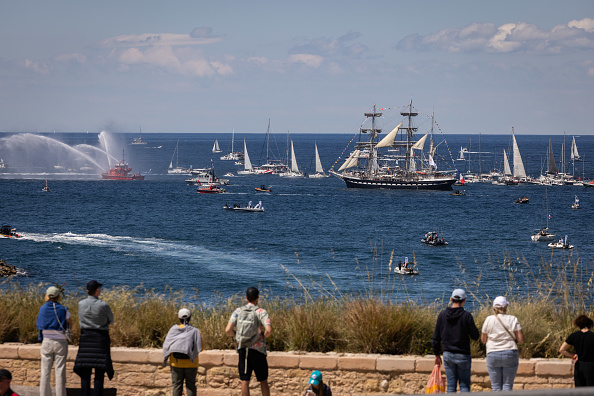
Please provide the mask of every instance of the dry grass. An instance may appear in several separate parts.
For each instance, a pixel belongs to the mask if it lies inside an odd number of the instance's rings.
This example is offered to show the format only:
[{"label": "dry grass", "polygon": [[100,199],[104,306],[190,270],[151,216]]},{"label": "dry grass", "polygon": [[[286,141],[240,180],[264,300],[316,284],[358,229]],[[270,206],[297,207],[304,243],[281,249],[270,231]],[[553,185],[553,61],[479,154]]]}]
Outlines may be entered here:
[{"label": "dry grass", "polygon": [[[446,306],[443,302],[419,305],[406,298],[407,292],[399,278],[365,269],[362,273],[368,280],[381,278],[380,287],[372,286],[355,296],[341,293],[332,282],[332,289],[308,289],[304,285],[320,285],[320,283],[295,281],[297,291],[293,296],[281,297],[262,291],[260,305],[268,311],[273,323],[273,333],[267,343],[270,350],[326,351],[424,355],[432,352],[431,341],[437,313]],[[473,305],[467,308],[472,309],[479,331],[484,320],[491,312],[492,296],[482,291],[481,282],[489,282],[491,289],[502,290],[497,295],[506,295],[510,303],[509,313],[517,316],[524,330],[526,343],[519,348],[522,357],[555,357],[562,341],[573,331],[571,321],[580,313],[592,314],[592,278],[581,261],[570,255],[552,256],[532,268],[523,257],[511,258],[506,254],[500,263],[491,258],[485,267],[485,273],[468,283],[462,278],[455,280],[472,295]],[[160,347],[169,328],[177,322],[177,310],[182,307],[189,307],[193,313],[192,324],[201,330],[205,350],[234,348],[234,340],[223,332],[234,309],[244,303],[244,297],[239,295],[229,298],[216,298],[207,305],[192,304],[187,301],[199,301],[198,297],[168,290],[165,294],[139,288],[118,287],[104,290],[101,297],[110,304],[116,319],[110,330],[113,346],[148,347]],[[7,280],[0,284],[0,303],[3,313],[0,317],[0,342],[14,341],[28,343],[37,342],[36,317],[47,285],[40,284],[21,287],[18,282]],[[76,290],[74,295],[67,295],[64,301],[73,315],[73,341],[77,344],[79,333],[77,311],[77,301],[84,297],[84,291]],[[472,345],[474,356],[484,356],[484,346],[475,341]],[[388,299],[397,288],[403,297],[396,304]],[[380,259],[372,265],[381,267]]]}]

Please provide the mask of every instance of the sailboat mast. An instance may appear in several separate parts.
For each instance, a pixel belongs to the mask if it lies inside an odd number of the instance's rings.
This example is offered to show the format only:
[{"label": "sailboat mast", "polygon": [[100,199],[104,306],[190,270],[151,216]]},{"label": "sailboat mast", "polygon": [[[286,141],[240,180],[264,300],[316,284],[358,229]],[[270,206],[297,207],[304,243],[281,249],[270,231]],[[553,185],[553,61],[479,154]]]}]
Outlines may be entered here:
[{"label": "sailboat mast", "polygon": [[266,145],[266,163],[269,163],[269,141],[270,123],[270,118],[269,121],[267,130]]},{"label": "sailboat mast", "polygon": [[232,134],[232,147],[231,151],[233,154],[234,150],[234,127],[233,125]]},{"label": "sailboat mast", "polygon": [[371,136],[368,145],[368,151],[369,149],[367,165],[365,172],[366,177],[370,177],[374,172],[375,167],[374,163],[377,161],[375,144],[378,134],[381,133],[381,129],[376,129],[375,124],[375,118],[381,117],[383,113],[377,112],[375,102],[373,108],[373,113],[364,113],[365,116],[372,119],[371,129],[360,129],[360,132],[365,133],[370,133]]},{"label": "sailboat mast", "polygon": [[412,103],[412,97],[408,107],[408,111],[401,112],[401,115],[407,117],[408,121],[408,127],[400,128],[407,131],[406,149],[405,168],[408,172],[411,168],[410,164],[411,160],[411,143],[413,136],[417,129],[416,127],[413,127],[412,121],[413,117],[417,116],[418,114],[417,112],[413,112]]}]

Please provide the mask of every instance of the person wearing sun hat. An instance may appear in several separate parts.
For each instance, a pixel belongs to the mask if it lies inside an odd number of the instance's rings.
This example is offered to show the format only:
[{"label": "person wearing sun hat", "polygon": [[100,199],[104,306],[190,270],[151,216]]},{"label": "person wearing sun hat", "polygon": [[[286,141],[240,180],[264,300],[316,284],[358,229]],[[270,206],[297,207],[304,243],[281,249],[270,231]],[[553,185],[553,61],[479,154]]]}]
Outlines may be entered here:
[{"label": "person wearing sun hat", "polygon": [[331,390],[329,386],[323,383],[323,377],[321,371],[315,370],[317,371],[313,371],[308,382],[309,386],[305,393],[305,396],[332,396]]},{"label": "person wearing sun hat", "polygon": [[62,293],[58,287],[52,286],[47,289],[45,296],[45,302],[40,308],[36,323],[36,327],[39,332],[38,339],[42,341],[41,350],[40,396],[51,396],[51,376],[52,366],[55,366],[55,396],[66,396],[66,363],[68,351],[68,346],[67,329],[71,329],[71,316],[68,308],[59,303]]},{"label": "person wearing sun hat", "polygon": [[188,396],[196,396],[196,379],[199,362],[198,356],[202,349],[202,344],[200,331],[189,323],[192,315],[190,309],[183,308],[178,311],[179,324],[176,324],[171,327],[164,341],[163,348],[164,364],[169,358],[170,362],[173,390],[173,396],[182,396],[184,380]]},{"label": "person wearing sun hat", "polygon": [[445,368],[447,380],[447,393],[455,393],[459,382],[460,392],[470,392],[471,368],[472,361],[471,357],[470,342],[469,338],[477,341],[480,335],[473,318],[471,314],[463,308],[466,301],[466,292],[462,289],[455,289],[450,299],[452,305],[440,313],[437,320],[432,341],[433,350],[435,357],[435,364],[442,365],[442,360],[440,356],[443,349],[443,363]]},{"label": "person wearing sun hat", "polygon": [[509,304],[505,296],[497,296],[493,302],[493,308],[494,314],[486,318],[483,324],[481,338],[481,342],[486,344],[487,354],[486,362],[491,382],[492,392],[512,390],[519,363],[518,344],[524,342],[524,338],[521,326],[516,317],[507,314],[507,309]]}]

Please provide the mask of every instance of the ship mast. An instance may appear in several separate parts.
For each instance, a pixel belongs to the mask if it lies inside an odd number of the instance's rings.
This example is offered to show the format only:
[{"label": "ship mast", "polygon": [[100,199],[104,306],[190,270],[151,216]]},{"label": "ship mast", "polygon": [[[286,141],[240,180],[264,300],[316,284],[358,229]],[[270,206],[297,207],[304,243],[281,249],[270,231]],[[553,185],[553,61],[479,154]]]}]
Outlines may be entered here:
[{"label": "ship mast", "polygon": [[408,107],[408,111],[403,111],[399,114],[408,118],[408,127],[401,127],[400,129],[407,131],[406,150],[406,154],[405,167],[407,171],[410,170],[411,152],[411,147],[412,139],[414,134],[417,130],[417,128],[412,126],[412,119],[418,115],[419,112],[413,111],[412,103],[412,99],[411,99]]},{"label": "ship mast", "polygon": [[360,131],[362,133],[370,133],[371,135],[368,144],[368,149],[369,151],[367,165],[365,172],[365,176],[370,177],[376,172],[377,168],[377,150],[375,146],[378,135],[383,130],[375,128],[375,118],[381,117],[384,113],[376,112],[376,106],[374,102],[373,112],[369,113],[364,113],[365,116],[372,119],[371,128],[361,128]]}]

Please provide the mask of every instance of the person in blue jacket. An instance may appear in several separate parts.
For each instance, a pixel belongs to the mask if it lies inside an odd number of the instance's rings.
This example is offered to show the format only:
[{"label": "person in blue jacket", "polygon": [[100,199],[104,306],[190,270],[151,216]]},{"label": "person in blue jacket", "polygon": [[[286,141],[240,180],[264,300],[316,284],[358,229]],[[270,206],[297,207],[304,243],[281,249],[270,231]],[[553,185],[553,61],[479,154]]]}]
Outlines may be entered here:
[{"label": "person in blue jacket", "polygon": [[56,396],[66,396],[66,363],[68,351],[68,344],[67,331],[71,326],[71,316],[68,308],[60,304],[61,292],[57,287],[52,286],[47,289],[45,296],[45,302],[41,307],[37,319],[36,327],[39,332],[39,340],[42,340],[41,355],[40,396],[52,396],[51,389],[51,373],[52,367],[55,363],[55,372]]}]

